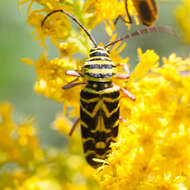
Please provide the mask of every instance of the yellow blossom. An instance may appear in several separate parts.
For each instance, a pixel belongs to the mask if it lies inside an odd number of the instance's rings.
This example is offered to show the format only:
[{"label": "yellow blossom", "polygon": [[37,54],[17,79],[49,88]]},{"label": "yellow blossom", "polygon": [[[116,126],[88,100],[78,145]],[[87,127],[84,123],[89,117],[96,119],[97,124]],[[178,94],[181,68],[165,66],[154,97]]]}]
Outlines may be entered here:
[{"label": "yellow blossom", "polygon": [[[109,1],[73,1],[69,0],[62,2],[53,0],[49,1],[30,0],[26,1],[19,1],[19,6],[28,2],[28,17],[27,22],[36,29],[33,33],[37,34],[36,40],[41,40],[41,44],[45,47],[46,52],[35,62],[25,58],[23,62],[32,64],[36,69],[37,77],[37,81],[34,87],[35,91],[48,97],[60,102],[64,102],[66,106],[71,106],[76,108],[70,113],[72,117],[78,117],[78,111],[79,93],[82,87],[83,86],[75,87],[74,89],[64,90],[61,88],[66,84],[75,80],[81,83],[81,77],[77,80],[76,77],[69,77],[64,73],[68,70],[75,70],[80,71],[84,61],[83,59],[80,60],[72,58],[74,54],[79,53],[84,54],[86,58],[91,46],[88,38],[84,32],[79,29],[79,32],[72,27],[71,20],[61,13],[56,13],[47,18],[43,26],[41,25],[44,15],[54,10],[63,9],[74,15],[88,30],[88,27],[93,27],[100,22],[108,20],[111,27],[110,36],[114,28],[112,20],[118,16],[124,14],[124,2],[115,0]],[[46,36],[50,37],[52,43],[55,44],[60,54],[60,57],[49,60],[47,57],[48,48],[45,42]],[[111,52],[111,57],[119,67],[120,63],[128,63],[128,58],[123,59],[118,55],[126,45],[122,45],[117,51],[118,43]],[[35,3],[41,5],[37,10],[32,9]],[[130,0],[129,3],[129,10],[133,10],[132,5]],[[75,98],[70,97],[70,94],[76,94]],[[90,7],[94,5],[95,10]],[[115,10],[110,13],[110,10]],[[95,24],[88,24],[91,22]],[[91,18],[95,15],[94,19]],[[104,14],[100,14],[101,11]]]},{"label": "yellow blossom", "polygon": [[[39,143],[39,139],[36,134],[36,130],[32,119],[26,119],[20,123],[15,122],[12,118],[12,106],[8,103],[0,103],[0,139],[0,158],[1,170],[0,179],[1,177],[0,185],[0,189],[5,190],[52,190],[50,189],[61,190],[68,189],[73,190],[78,189],[95,190],[99,189],[97,183],[92,177],[93,169],[88,166],[81,154],[81,145],[78,147],[80,143],[80,137],[76,132],[69,146],[66,146],[62,149],[56,149],[49,146],[48,148],[41,147]],[[13,163],[15,167],[11,167]],[[92,183],[94,187],[90,187]]]},{"label": "yellow blossom", "polygon": [[[57,101],[63,102],[64,99],[66,105],[74,105],[74,103],[78,109],[79,94],[81,87],[81,86],[73,88],[67,90],[63,90],[62,87],[66,84],[76,79],[76,77],[71,77],[64,74],[68,70],[79,70],[78,65],[79,67],[77,59],[76,61],[72,60],[72,58],[64,57],[66,58],[57,58],[50,60],[47,59],[45,54],[43,54],[38,60],[35,64],[36,70],[38,76],[37,81],[35,85],[35,90],[40,93]],[[71,98],[70,94],[76,94],[76,96]],[[82,80],[79,77],[78,81]]]},{"label": "yellow blossom", "polygon": [[61,114],[57,116],[55,122],[53,124],[53,128],[60,131],[61,132],[65,135],[69,135],[71,129],[72,123],[66,116],[61,113]]},{"label": "yellow blossom", "polygon": [[[75,108],[68,114],[72,117],[79,117],[79,96],[82,85],[67,90],[63,90],[62,87],[66,84],[73,81],[81,82],[85,79],[68,76],[66,75],[66,71],[71,70],[75,70],[80,71],[85,59],[78,60],[73,58],[73,55],[80,52],[82,54],[86,57],[91,46],[89,40],[83,30],[79,32],[72,27],[71,22],[64,14],[58,13],[53,14],[47,19],[42,28],[41,24],[45,14],[57,9],[63,9],[70,12],[72,14],[77,17],[82,24],[87,27],[92,16],[87,16],[90,12],[89,6],[93,4],[96,8],[95,12],[90,14],[97,15],[93,22],[98,23],[106,19],[110,22],[111,30],[114,30],[113,23],[110,19],[118,18],[116,17],[121,14],[121,12],[124,8],[124,2],[118,2],[115,0],[107,2],[97,1],[93,2],[87,1],[84,4],[83,1],[77,1],[76,3],[72,1],[65,1],[65,3],[58,2],[53,0],[49,1],[40,1],[36,0],[32,1],[28,0],[29,1],[19,1],[19,4],[29,3],[28,12],[28,17],[27,22],[35,28],[36,39],[41,41],[42,44],[45,48],[46,52],[42,54],[40,58],[36,61],[31,61],[25,58],[23,61],[32,65],[36,68],[37,77],[37,81],[34,87],[35,91],[59,102],[64,102],[65,107],[70,106]],[[128,58],[123,59],[119,54],[125,46],[124,44],[119,48],[119,43],[111,50],[111,57],[118,67],[118,70],[123,70],[121,62],[125,65],[128,61]],[[60,57],[52,59],[51,60],[47,58],[48,48],[45,42],[46,36],[50,37],[53,44],[55,44],[60,54]],[[36,10],[30,9],[34,4],[38,4],[43,7]],[[103,13],[105,17],[101,19],[97,17],[100,13],[98,12],[104,9]],[[117,8],[113,13],[112,17],[109,12],[113,7]],[[74,94],[77,96],[71,97],[69,94]],[[131,2],[129,2],[129,9],[131,6]],[[119,85],[121,85],[120,81]]]},{"label": "yellow blossom", "polygon": [[179,26],[183,33],[183,39],[185,43],[190,43],[190,34],[189,36],[190,30],[190,18],[189,20],[190,14],[190,1],[188,0],[183,0],[179,1],[179,4],[175,11],[175,15]]},{"label": "yellow blossom", "polygon": [[40,179],[36,177],[31,177],[33,178],[30,178],[25,181],[24,182],[22,186],[16,188],[16,190],[48,190],[50,189],[59,190],[63,189],[61,187],[55,180],[51,179]]},{"label": "yellow blossom", "polygon": [[[144,54],[138,49],[140,60],[139,65],[133,74],[135,75],[130,86],[135,89],[134,93],[137,101],[133,104],[123,103],[121,107],[121,112],[126,112],[126,123],[121,123],[120,130],[120,134],[117,142],[112,144],[112,152],[107,160],[108,164],[99,169],[97,176],[103,189],[107,190],[112,189],[138,189],[166,189],[171,190],[176,189],[186,189],[190,184],[184,184],[190,176],[189,170],[190,168],[190,132],[189,128],[190,122],[190,105],[189,101],[190,97],[190,92],[186,85],[190,83],[190,75],[183,75],[183,70],[188,71],[190,64],[190,58],[182,59],[172,54],[168,59],[164,58],[164,64],[160,66],[153,64],[158,62],[158,57],[153,51],[150,56],[149,50]],[[127,114],[126,107],[128,106],[131,113]],[[154,63],[147,66],[146,64],[151,62]],[[140,67],[142,72],[137,71]]]},{"label": "yellow blossom", "polygon": [[[96,176],[100,183],[103,190],[115,189],[122,190],[135,190],[151,189],[166,190],[188,189],[190,185],[189,181],[190,177],[190,132],[189,128],[190,108],[190,93],[189,89],[190,79],[190,58],[183,59],[172,54],[167,58],[163,58],[163,65],[159,64],[159,57],[153,50],[149,50],[144,53],[139,48],[138,52],[139,58],[139,62],[129,80],[113,80],[114,83],[125,88],[135,95],[137,102],[132,102],[121,95],[120,103],[121,105],[121,111],[120,115],[125,119],[120,122],[120,133],[116,143],[111,143],[112,151],[104,165],[97,170]],[[69,132],[70,118],[79,118],[79,97],[82,86],[78,86],[64,91],[62,87],[71,82],[85,82],[82,77],[67,76],[66,70],[75,70],[80,72],[85,60],[75,58],[75,54],[79,53],[86,57],[91,46],[90,42],[84,31],[72,26],[71,21],[64,15],[60,13],[56,13],[47,19],[43,26],[41,24],[45,14],[57,9],[63,9],[74,15],[88,30],[92,29],[101,22],[104,22],[107,33],[111,36],[111,42],[116,35],[112,33],[115,29],[113,22],[119,15],[126,15],[123,1],[112,0],[108,1],[103,0],[71,1],[73,0],[59,1],[51,0],[49,1],[30,0],[26,1],[21,1],[20,4],[29,3],[28,10],[28,18],[27,22],[35,28],[35,32],[38,40],[42,40],[42,45],[46,46],[45,39],[48,35],[59,52],[59,58],[47,59],[48,47],[45,48],[46,52],[36,61],[23,60],[35,67],[37,75],[37,81],[35,85],[35,91],[56,101],[63,102],[66,112],[68,107],[73,109],[66,114],[70,117],[69,119],[65,116],[58,116],[54,124],[54,128],[65,133]],[[69,148],[64,149],[64,154],[61,154],[54,150],[45,152],[48,167],[41,164],[34,177],[29,178],[19,184],[21,188],[29,188],[31,183],[36,189],[38,184],[61,184],[63,188],[70,189],[86,189],[87,181],[93,181],[90,177],[92,171],[81,156],[81,144],[80,137],[77,133],[69,145]],[[111,58],[116,65],[118,72],[127,72],[123,70],[123,65],[128,63],[129,58],[118,56],[126,44],[122,45],[118,42],[111,51]],[[28,149],[33,151],[38,145],[34,140],[33,146],[29,145],[30,136],[33,136],[33,130],[29,128],[17,131],[21,136],[18,141],[20,146],[27,146]],[[65,170],[64,177],[69,180],[64,183],[56,181],[54,176],[58,176],[62,180],[61,170]],[[19,160],[22,155],[17,149],[14,149],[12,154]],[[36,10],[30,9],[34,3],[42,6]],[[133,11],[132,1],[129,1],[129,11],[131,15]],[[37,177],[43,175],[44,179]],[[55,162],[53,169],[51,164]],[[61,186],[55,185],[56,188]],[[1,142],[5,142],[4,138]]]},{"label": "yellow blossom", "polygon": [[[87,12],[94,13],[93,20],[97,24],[101,22],[105,22],[106,27],[108,34],[110,35],[115,29],[114,25],[113,24],[113,20],[118,18],[118,16],[124,16],[127,22],[128,19],[126,15],[126,12],[125,5],[124,1],[112,0],[108,1],[104,0],[88,0],[85,5],[84,8]],[[132,15],[136,14],[135,9],[133,5],[131,0],[128,0],[128,8],[130,15]],[[105,21],[109,20],[109,24]],[[111,32],[108,32],[108,31],[109,30],[113,31]],[[109,25],[110,23],[110,27]]]},{"label": "yellow blossom", "polygon": [[17,162],[22,165],[24,165],[29,164],[28,160],[31,158],[37,159],[35,160],[41,159],[41,153],[39,149],[38,139],[36,138],[35,134],[35,130],[33,126],[33,120],[27,120],[22,123],[18,124],[15,123],[12,119],[12,108],[10,104],[6,103],[1,103],[0,106],[0,116],[1,120],[0,125],[0,151],[3,156],[1,157],[1,161],[2,163],[10,161]]}]

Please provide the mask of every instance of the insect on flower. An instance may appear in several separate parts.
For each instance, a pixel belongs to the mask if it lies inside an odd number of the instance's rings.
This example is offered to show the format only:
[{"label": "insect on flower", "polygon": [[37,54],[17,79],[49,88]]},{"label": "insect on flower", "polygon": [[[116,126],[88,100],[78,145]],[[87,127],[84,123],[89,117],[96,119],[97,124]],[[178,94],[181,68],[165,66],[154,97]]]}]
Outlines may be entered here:
[{"label": "insect on flower", "polygon": [[[78,77],[84,77],[86,82],[82,82],[78,83],[74,82],[63,86],[63,89],[68,89],[74,87],[78,85],[85,85],[80,94],[80,119],[77,120],[70,131],[70,136],[79,122],[80,122],[81,126],[81,131],[83,147],[84,153],[87,161],[92,167],[96,168],[102,165],[103,163],[97,160],[105,160],[107,156],[110,151],[110,143],[115,141],[118,134],[119,123],[120,113],[120,92],[122,92],[125,96],[134,101],[135,97],[129,92],[125,89],[115,85],[112,82],[113,77],[120,79],[128,79],[130,74],[120,74],[116,72],[116,65],[112,61],[109,54],[108,47],[113,45],[118,42],[134,36],[146,33],[153,32],[164,32],[172,34],[175,34],[173,30],[167,27],[156,27],[148,28],[134,32],[135,33],[128,34],[115,41],[108,43],[103,47],[102,46],[98,46],[94,38],[87,30],[74,16],[67,12],[63,10],[56,10],[49,13],[42,21],[41,26],[43,27],[44,23],[49,16],[55,13],[60,12],[66,15],[82,28],[92,42],[94,46],[89,53],[89,57],[84,64],[81,71],[70,70],[66,72],[66,76],[67,75]],[[127,70],[125,64],[124,66],[124,70]]]},{"label": "insect on flower", "polygon": [[[141,22],[144,25],[148,26],[152,26],[155,22],[158,17],[158,5],[156,1],[157,0],[132,0],[134,6]],[[115,25],[120,17],[124,22],[131,24],[132,24],[132,20],[130,14],[129,15],[128,4],[128,0],[125,0],[125,7],[127,15],[129,21],[127,21],[120,15],[115,21]]]}]

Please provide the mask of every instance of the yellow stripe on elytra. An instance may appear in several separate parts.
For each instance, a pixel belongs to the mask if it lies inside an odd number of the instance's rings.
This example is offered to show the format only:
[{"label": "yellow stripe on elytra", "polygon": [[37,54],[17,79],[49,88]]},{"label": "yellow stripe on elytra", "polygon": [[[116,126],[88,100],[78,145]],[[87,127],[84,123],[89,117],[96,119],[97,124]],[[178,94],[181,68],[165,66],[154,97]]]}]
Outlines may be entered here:
[{"label": "yellow stripe on elytra", "polygon": [[82,102],[80,105],[82,110],[92,118],[95,116],[100,107],[102,103],[102,101],[99,101],[96,105],[93,111],[91,112],[88,111],[88,110],[83,107]]},{"label": "yellow stripe on elytra", "polygon": [[108,137],[107,137],[105,141],[106,141],[107,144],[109,141],[115,142],[113,141],[116,141],[117,138],[115,138],[112,136]]},{"label": "yellow stripe on elytra", "polygon": [[86,157],[92,154],[95,154],[97,156],[95,158],[101,159],[105,159],[106,154],[105,156],[104,154],[102,155],[98,154],[96,151],[90,150],[84,153]]},{"label": "yellow stripe on elytra", "polygon": [[120,100],[120,97],[118,97],[114,99],[106,97],[103,97],[103,100],[106,102],[112,103],[117,101]]},{"label": "yellow stripe on elytra", "polygon": [[100,141],[96,143],[95,146],[97,149],[105,149],[107,145],[106,144],[105,142],[101,141]]},{"label": "yellow stripe on elytra", "polygon": [[94,89],[92,89],[87,87],[83,88],[83,91],[89,92],[90,93],[102,95],[103,94],[108,94],[112,93],[116,91],[119,91],[121,89],[119,87],[115,86],[109,88],[103,89],[105,90],[98,91]]},{"label": "yellow stripe on elytra", "polygon": [[118,102],[118,104],[117,107],[111,112],[110,113],[105,104],[102,105],[102,109],[103,109],[105,114],[107,118],[111,118],[109,117],[118,110],[120,106]]},{"label": "yellow stripe on elytra", "polygon": [[86,128],[88,128],[88,126],[85,122],[81,120],[81,122],[80,120],[81,126],[82,126]]},{"label": "yellow stripe on elytra", "polygon": [[86,150],[88,151],[84,153],[86,157],[91,154],[97,154],[95,150]]},{"label": "yellow stripe on elytra", "polygon": [[[119,120],[117,120],[112,127],[112,129],[106,129],[104,125],[103,125],[100,127],[99,128],[97,124],[97,127],[95,129],[90,131],[91,132],[96,133],[98,131],[109,133],[113,130],[113,128],[117,126],[119,124]],[[105,140],[106,143],[108,143],[110,139],[111,141],[113,138],[113,136],[109,136],[111,137],[107,137]]]},{"label": "yellow stripe on elytra", "polygon": [[109,117],[118,110],[120,105],[119,106],[119,102],[116,108],[110,112],[109,111],[104,103],[103,99],[101,99],[95,106],[93,111],[91,112],[90,112],[85,108],[83,106],[81,102],[81,106],[80,104],[82,110],[92,118],[96,115],[97,111],[101,108],[104,112],[107,118],[111,118]]},{"label": "yellow stripe on elytra", "polygon": [[80,100],[86,103],[91,103],[98,102],[99,101],[99,97],[88,99],[87,99],[80,97]]},{"label": "yellow stripe on elytra", "polygon": [[115,126],[119,125],[119,119],[113,124],[112,128],[117,127]]},{"label": "yellow stripe on elytra", "polygon": [[[119,125],[119,120],[118,120],[113,124],[112,129],[106,129],[104,124],[103,117],[101,119],[99,116],[96,128],[90,131],[90,133],[96,133],[98,131],[109,133],[111,132],[111,130]],[[94,143],[95,141],[93,137],[89,137],[87,138],[83,138],[82,142],[83,140],[83,144],[84,143],[90,140],[92,140]],[[82,123],[83,127],[85,125],[86,128],[88,128],[87,123],[86,125],[83,121]],[[107,139],[106,137],[106,142],[109,142],[110,138],[112,138],[112,137],[111,135],[109,139],[109,136]]]},{"label": "yellow stripe on elytra", "polygon": [[82,142],[83,144],[87,142],[88,141],[93,141],[94,144],[96,142],[94,138],[93,137],[89,137],[87,138],[82,138]]},{"label": "yellow stripe on elytra", "polygon": [[[94,103],[99,101],[101,99],[98,97],[90,99],[86,99],[81,97],[80,99],[82,102],[89,103]],[[119,97],[118,97],[114,99],[106,97],[101,98],[106,102],[113,103],[119,100],[121,98]]]},{"label": "yellow stripe on elytra", "polygon": [[97,131],[102,132],[110,133],[111,131],[111,129],[107,129],[105,128],[104,119],[102,115],[99,115],[97,125],[95,129],[90,131],[93,133],[96,133]]}]

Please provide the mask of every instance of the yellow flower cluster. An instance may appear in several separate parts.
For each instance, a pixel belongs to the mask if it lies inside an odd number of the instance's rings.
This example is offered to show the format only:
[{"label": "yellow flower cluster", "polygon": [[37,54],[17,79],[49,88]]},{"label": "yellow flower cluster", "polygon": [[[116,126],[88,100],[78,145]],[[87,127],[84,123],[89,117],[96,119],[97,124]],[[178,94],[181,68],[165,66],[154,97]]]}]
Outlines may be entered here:
[{"label": "yellow flower cluster", "polygon": [[15,123],[12,119],[11,112],[12,112],[12,108],[10,104],[6,103],[5,103],[0,104],[0,165],[11,162],[15,162],[20,165],[27,168],[28,164],[32,164],[28,160],[33,160],[37,161],[41,159],[41,152],[39,148],[38,138],[36,137],[35,132],[36,134],[35,129],[33,126],[33,120],[29,119],[19,124]]},{"label": "yellow flower cluster", "polygon": [[[126,11],[124,1],[112,0],[109,1],[105,0],[87,0],[85,6],[85,10],[88,12],[94,13],[93,19],[94,19],[93,23],[97,24],[101,22],[105,22],[105,24],[108,28],[109,24],[110,24],[112,28],[114,28],[113,21],[114,18],[115,20],[118,16],[125,15],[126,15]],[[128,6],[130,15],[136,15],[135,9],[132,3],[132,0],[128,0]],[[126,20],[128,19],[127,17]]]},{"label": "yellow flower cluster", "polygon": [[77,145],[80,143],[77,135],[73,136],[73,141],[71,145],[67,147],[65,146],[63,150],[56,149],[48,147],[48,149],[40,147],[36,133],[34,123],[32,119],[26,119],[21,123],[16,123],[12,118],[12,106],[8,103],[0,103],[0,164],[1,168],[0,179],[0,190],[64,190],[66,189],[71,190],[95,190],[99,189],[97,183],[92,177],[93,168],[89,167],[82,156],[80,156],[81,150]]},{"label": "yellow flower cluster", "polygon": [[178,24],[183,33],[183,39],[185,43],[190,43],[190,18],[189,20],[190,16],[190,1],[188,0],[181,0],[177,8],[175,13]]},{"label": "yellow flower cluster", "polygon": [[[190,188],[190,132],[189,128],[190,120],[190,93],[189,89],[190,77],[189,73],[190,65],[190,58],[182,60],[173,53],[168,59],[164,58],[162,67],[158,64],[159,56],[150,49],[144,54],[138,49],[139,59],[139,63],[132,75],[130,80],[113,80],[116,84],[127,89],[135,95],[137,99],[135,103],[121,96],[121,115],[126,121],[121,122],[120,127],[120,134],[116,143],[112,145],[113,151],[107,160],[107,164],[98,169],[96,176],[100,182],[102,189],[109,190],[109,189],[132,190],[136,189],[141,190],[178,190],[176,189],[185,190]],[[114,30],[113,21],[119,15],[124,15],[124,2],[113,0],[66,0],[62,1],[52,0],[20,0],[18,4],[23,4],[28,3],[28,17],[27,22],[34,27],[37,35],[36,39],[41,40],[41,44],[45,47],[45,52],[36,62],[26,59],[22,60],[36,67],[37,81],[35,85],[35,91],[59,102],[64,102],[65,108],[71,106],[74,108],[69,115],[71,117],[79,117],[79,93],[82,87],[77,87],[66,90],[61,89],[63,86],[76,79],[75,77],[67,76],[64,71],[71,70],[75,70],[80,71],[85,59],[78,60],[74,58],[76,53],[84,54],[86,57],[91,46],[88,38],[85,33],[76,27],[72,27],[71,23],[67,17],[60,13],[53,14],[45,21],[43,28],[41,25],[43,19],[47,13],[57,9],[63,9],[74,15],[88,30],[92,29],[101,22],[105,22],[107,33],[113,38],[112,34]],[[47,186],[51,187],[56,190],[61,188],[70,189],[74,189],[72,181],[83,178],[75,171],[84,169],[84,165],[78,156],[69,155],[68,150],[63,155],[59,155],[56,151],[56,155],[51,159],[51,163],[55,162],[57,166],[53,166],[56,172],[43,179],[36,178],[36,175],[26,179],[19,190],[27,189],[30,185],[38,190],[43,183],[43,189]],[[60,56],[50,60],[46,57],[48,49],[45,40],[46,36],[50,37],[51,41],[58,49]],[[118,44],[111,50],[111,57],[115,64],[123,63],[127,63],[128,57],[123,58],[118,55],[125,45],[121,46]],[[68,133],[68,128],[70,121],[64,116],[58,116],[54,127],[64,133]],[[71,176],[72,182],[64,183],[57,183],[55,180],[64,179],[60,177],[59,169],[65,170],[66,179]],[[71,147],[72,151],[78,154],[78,138]],[[32,9],[32,4],[41,5],[36,11]],[[48,165],[47,174],[52,173],[52,167]],[[131,1],[129,1],[129,12],[133,12]],[[87,189],[84,185],[76,187],[79,189]],[[79,78],[76,82],[83,82],[84,79]],[[90,174],[85,170],[85,174],[90,178]],[[77,168],[73,163],[79,163]],[[75,97],[70,95],[75,93]],[[66,165],[69,161],[69,167]],[[76,172],[76,176],[72,173]]]},{"label": "yellow flower cluster", "polygon": [[[168,59],[164,57],[162,67],[158,63],[158,57],[154,52],[149,50],[144,54],[138,49],[139,61],[140,61],[133,74],[138,78],[128,84],[134,91],[136,98],[136,102],[130,105],[126,99],[121,99],[121,112],[126,121],[120,125],[120,134],[117,143],[112,144],[112,151],[107,161],[107,165],[102,166],[96,174],[99,180],[103,190],[119,189],[124,190],[126,189],[131,190],[137,189],[138,190],[186,190],[190,188],[190,127],[190,92],[189,88],[190,80],[190,58],[182,60],[173,53]],[[143,68],[146,68],[145,73]]]},{"label": "yellow flower cluster", "polygon": [[[32,34],[37,34],[36,40],[41,40],[41,45],[45,47],[45,51],[37,61],[32,61],[28,59],[23,59],[22,61],[35,67],[37,75],[37,81],[34,87],[35,91],[56,101],[64,103],[65,108],[68,106],[75,108],[70,114],[71,117],[79,117],[79,96],[82,86],[80,86],[66,90],[61,89],[63,86],[76,79],[76,77],[67,76],[65,72],[69,70],[75,70],[80,71],[85,59],[78,60],[74,54],[82,54],[86,57],[88,54],[90,48],[92,47],[86,34],[81,29],[75,30],[76,27],[72,27],[70,19],[63,14],[59,13],[56,13],[50,16],[45,22],[43,28],[41,25],[42,21],[46,14],[54,10],[62,9],[72,14],[88,29],[93,29],[98,24],[104,20],[110,35],[114,32],[113,19],[119,15],[123,14],[124,2],[118,1],[117,0],[107,1],[103,0],[99,1],[90,0],[86,1],[82,0],[75,1],[69,0],[64,1],[50,0],[52,1],[26,0],[23,1],[19,0],[19,5],[28,3],[28,17],[27,22],[36,29]],[[125,47],[124,43],[120,48],[119,43],[111,50],[111,57],[115,64],[126,63],[128,62],[128,58],[123,58],[118,55]],[[60,57],[49,60],[47,54],[48,48],[45,42],[46,35],[48,36],[59,52]],[[34,4],[42,6],[36,10],[31,9]],[[133,11],[131,0],[130,0],[129,5],[130,11]],[[113,40],[117,37],[115,33],[110,39]],[[82,78],[78,78],[77,82],[84,82]],[[113,15],[110,14],[110,10],[114,10]],[[113,8],[118,6],[118,10]],[[75,94],[75,96],[70,96],[70,94]],[[110,25],[106,22],[109,20]],[[101,11],[105,14],[100,14]]]}]

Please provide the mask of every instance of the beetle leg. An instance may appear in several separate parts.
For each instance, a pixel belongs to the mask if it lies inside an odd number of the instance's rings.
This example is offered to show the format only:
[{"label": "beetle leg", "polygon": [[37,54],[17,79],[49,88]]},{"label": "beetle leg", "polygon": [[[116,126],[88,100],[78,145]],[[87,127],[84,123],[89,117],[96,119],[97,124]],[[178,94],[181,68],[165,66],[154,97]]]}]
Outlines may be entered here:
[{"label": "beetle leg", "polygon": [[128,0],[125,0],[125,7],[128,19],[130,20],[128,21],[125,20],[123,21],[129,24],[132,24],[132,19],[129,13],[128,6]]},{"label": "beetle leg", "polygon": [[127,64],[119,64],[122,65],[124,70],[127,74],[118,73],[116,74],[116,78],[121,79],[129,79],[130,77],[130,72],[128,67]]},{"label": "beetle leg", "polygon": [[116,25],[119,19],[124,20],[122,21],[128,24],[132,24],[132,19],[129,13],[127,1],[129,0],[125,0],[125,6],[126,12],[128,19],[128,21],[127,21],[120,15],[118,16],[114,22],[115,26]]},{"label": "beetle leg", "polygon": [[80,82],[76,83],[74,82],[78,80],[78,77],[83,77],[83,74],[74,70],[69,70],[64,73],[69,76],[73,76],[77,77],[77,78],[67,84],[62,87],[62,89],[67,89],[83,84],[87,84],[84,82]]},{"label": "beetle leg", "polygon": [[72,83],[69,83],[63,86],[62,89],[65,89],[63,90],[68,89],[69,89],[79,85],[86,84],[88,83],[84,82],[80,82],[76,83],[70,82]]},{"label": "beetle leg", "polygon": [[119,19],[124,20],[125,23],[125,19],[120,15],[119,15],[114,22],[115,26],[116,25]]},{"label": "beetle leg", "polygon": [[78,72],[74,70],[69,70],[64,73],[69,76],[83,77],[82,73]]},{"label": "beetle leg", "polygon": [[117,79],[129,79],[130,75],[128,74],[117,73],[116,76]]},{"label": "beetle leg", "polygon": [[119,120],[122,122],[126,122],[126,118],[125,120],[122,116],[119,116]]},{"label": "beetle leg", "polygon": [[73,125],[69,133],[69,136],[71,136],[74,131],[76,127],[79,123],[80,122],[80,118],[78,118]]},{"label": "beetle leg", "polygon": [[120,90],[125,96],[134,101],[136,100],[135,96],[130,93],[130,92],[123,88],[120,88]]}]

